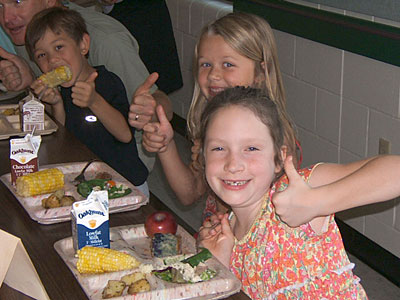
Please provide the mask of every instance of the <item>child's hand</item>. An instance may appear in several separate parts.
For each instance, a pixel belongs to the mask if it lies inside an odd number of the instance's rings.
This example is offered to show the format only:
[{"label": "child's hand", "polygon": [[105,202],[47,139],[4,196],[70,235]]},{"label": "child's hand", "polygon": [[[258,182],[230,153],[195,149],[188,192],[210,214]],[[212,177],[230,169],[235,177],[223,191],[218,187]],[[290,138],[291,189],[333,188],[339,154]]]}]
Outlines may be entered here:
[{"label": "child's hand", "polygon": [[75,85],[72,89],[72,102],[76,105],[80,107],[88,107],[90,108],[95,102],[97,98],[98,94],[95,90],[95,79],[97,78],[98,74],[97,72],[92,72],[94,73],[90,74],[86,81],[77,81]]},{"label": "child's hand", "polygon": [[284,168],[289,180],[289,185],[283,192],[277,192],[273,195],[272,202],[275,206],[275,210],[280,219],[292,227],[296,227],[308,222],[316,217],[317,201],[311,201],[312,189],[302,178],[298,173],[295,168],[292,161],[292,157],[288,156],[284,163]]},{"label": "child's hand", "polygon": [[62,102],[62,100],[61,96],[59,92],[56,88],[49,88],[45,85],[39,80],[35,80],[30,87],[33,91],[35,95],[40,95],[43,91],[43,93],[40,100],[47,103],[51,105],[54,105]]},{"label": "child's hand", "polygon": [[158,73],[151,73],[145,81],[135,92],[133,98],[128,117],[129,124],[134,127],[140,130],[147,124],[151,121],[155,112],[156,107],[157,103],[150,91],[151,87],[154,85],[158,78]]},{"label": "child's hand", "polygon": [[224,265],[229,268],[230,258],[234,244],[234,236],[229,223],[228,218],[228,214],[225,214],[221,220],[220,227],[221,225],[221,231],[215,235],[205,238],[201,237],[203,236],[200,230],[199,241],[199,245],[206,248]]},{"label": "child's hand", "polygon": [[199,230],[199,240],[206,239],[216,235],[217,234],[221,232],[221,221],[225,214],[217,212],[216,214],[212,215],[204,221],[202,225]]},{"label": "child's hand", "polygon": [[201,143],[199,139],[197,139],[193,141],[193,145],[191,148],[192,153],[191,158],[192,160],[190,164],[190,168],[195,172],[198,172],[202,170],[202,167],[199,160],[199,156],[201,149]]},{"label": "child's hand", "polygon": [[156,152],[160,153],[165,152],[174,135],[173,129],[170,123],[167,118],[163,108],[161,105],[158,105],[156,109],[157,115],[160,122],[158,123],[155,122],[146,124],[143,128],[143,138],[142,143],[145,149],[150,152]]}]

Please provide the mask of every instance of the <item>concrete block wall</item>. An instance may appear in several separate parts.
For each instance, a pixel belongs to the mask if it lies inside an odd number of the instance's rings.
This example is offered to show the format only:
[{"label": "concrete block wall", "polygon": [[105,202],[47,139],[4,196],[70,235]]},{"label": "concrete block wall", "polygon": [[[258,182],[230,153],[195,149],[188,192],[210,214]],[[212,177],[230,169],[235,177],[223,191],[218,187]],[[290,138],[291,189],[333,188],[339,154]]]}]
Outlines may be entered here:
[{"label": "concrete block wall", "polygon": [[[344,163],[378,154],[379,137],[390,141],[392,154],[400,154],[400,68],[355,54],[275,30],[274,32],[278,46],[278,52],[287,95],[288,109],[297,126],[299,136],[304,152],[304,166],[320,161]],[[171,96],[175,112],[185,119],[190,103],[193,89],[192,62],[193,48],[196,41],[198,32],[204,24],[233,10],[230,3],[221,1],[187,0],[167,0],[173,22],[184,81],[184,87]],[[338,216],[351,226],[395,255],[400,257],[400,199],[394,199],[385,203],[366,206],[339,213]],[[339,12],[338,13],[351,14],[351,12]]]}]

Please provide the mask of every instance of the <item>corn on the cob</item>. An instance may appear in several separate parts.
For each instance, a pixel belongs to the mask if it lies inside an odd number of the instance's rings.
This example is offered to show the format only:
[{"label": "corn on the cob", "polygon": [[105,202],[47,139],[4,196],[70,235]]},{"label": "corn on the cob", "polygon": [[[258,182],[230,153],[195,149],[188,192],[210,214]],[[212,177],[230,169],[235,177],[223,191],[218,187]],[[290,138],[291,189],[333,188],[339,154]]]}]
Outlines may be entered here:
[{"label": "corn on the cob", "polygon": [[40,80],[49,87],[53,88],[65,82],[69,82],[72,78],[72,74],[70,69],[66,66],[61,66],[47,73],[40,76],[39,79]]},{"label": "corn on the cob", "polygon": [[111,272],[125,270],[134,268],[138,267],[140,263],[137,259],[130,255],[116,250],[105,248],[86,246],[77,251],[78,255],[77,270],[81,273],[98,273]]},{"label": "corn on the cob", "polygon": [[64,184],[64,174],[59,169],[53,168],[51,169],[47,169],[18,177],[16,181],[16,190],[18,195],[25,197],[54,192],[59,189],[63,188]]}]

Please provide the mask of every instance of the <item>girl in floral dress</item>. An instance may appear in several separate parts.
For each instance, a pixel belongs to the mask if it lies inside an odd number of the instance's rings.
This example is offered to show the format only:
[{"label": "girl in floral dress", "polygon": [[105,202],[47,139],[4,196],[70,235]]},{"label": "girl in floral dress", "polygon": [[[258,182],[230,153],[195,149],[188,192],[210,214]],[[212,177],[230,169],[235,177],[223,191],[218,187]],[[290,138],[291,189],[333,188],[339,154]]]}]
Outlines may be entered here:
[{"label": "girl in floral dress", "polygon": [[[296,171],[291,160],[286,154],[287,148],[284,144],[282,124],[275,104],[259,90],[248,88],[235,88],[226,90],[215,97],[206,107],[201,118],[201,137],[205,168],[204,173],[210,188],[218,197],[232,207],[232,213],[223,215],[214,235],[208,234],[209,228],[203,228],[200,232],[200,245],[207,248],[242,281],[242,290],[253,299],[368,299],[359,279],[353,273],[354,264],[350,262],[345,251],[339,230],[332,215],[318,217],[303,225],[293,228],[287,226],[276,214],[271,199],[272,195],[287,188],[289,182],[303,183],[304,187],[310,193],[323,191],[331,185],[349,189],[368,189],[371,185],[376,191],[373,196],[376,202],[396,198],[400,193],[400,186],[394,182],[400,175],[400,156],[380,156],[344,165],[323,163]],[[379,180],[377,174],[384,177]]]}]

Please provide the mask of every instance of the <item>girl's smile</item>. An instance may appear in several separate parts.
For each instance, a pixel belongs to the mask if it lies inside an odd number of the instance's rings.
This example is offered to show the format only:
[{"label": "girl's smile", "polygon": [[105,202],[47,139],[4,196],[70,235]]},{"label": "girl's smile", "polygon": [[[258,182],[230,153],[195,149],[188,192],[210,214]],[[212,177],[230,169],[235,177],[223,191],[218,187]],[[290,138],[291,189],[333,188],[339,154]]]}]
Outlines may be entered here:
[{"label": "girl's smile", "polygon": [[199,47],[199,54],[198,65],[199,69],[198,74],[198,81],[201,91],[208,101],[217,94],[227,88],[238,86],[252,86],[255,80],[255,62],[252,60],[240,54],[229,46],[220,35],[206,35],[201,39]]},{"label": "girl's smile", "polygon": [[225,202],[234,208],[244,208],[250,211],[258,207],[263,196],[270,186],[275,177],[276,172],[280,172],[280,166],[275,166],[274,158],[275,156],[273,142],[268,128],[250,110],[241,106],[233,105],[220,109],[213,115],[207,128],[204,148],[205,154],[206,177],[209,184],[213,191]]}]

